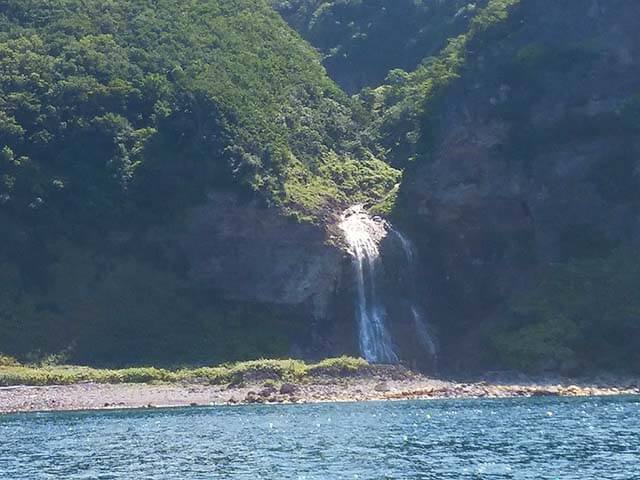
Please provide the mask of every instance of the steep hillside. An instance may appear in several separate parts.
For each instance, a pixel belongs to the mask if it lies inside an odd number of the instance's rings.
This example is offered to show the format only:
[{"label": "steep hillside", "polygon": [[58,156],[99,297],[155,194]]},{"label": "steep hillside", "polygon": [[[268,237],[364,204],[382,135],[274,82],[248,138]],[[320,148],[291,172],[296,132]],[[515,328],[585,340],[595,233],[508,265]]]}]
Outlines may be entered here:
[{"label": "steep hillside", "polygon": [[[12,180],[4,183],[3,198],[16,209],[36,206],[51,213],[60,197],[67,202],[82,199],[65,212],[78,215],[81,202],[102,209],[85,212],[88,216],[124,209],[124,191],[132,190],[149,204],[154,201],[144,182],[156,189],[162,180],[176,174],[177,184],[163,187],[164,201],[168,204],[184,182],[190,190],[203,191],[199,183],[242,186],[261,193],[273,203],[290,205],[292,210],[319,209],[330,194],[336,196],[345,184],[335,180],[328,171],[359,160],[373,173],[378,166],[363,146],[349,101],[325,75],[313,51],[301,41],[260,1],[155,2],[154,6],[128,2],[6,1],[0,4],[2,26],[3,158],[6,165],[13,165]],[[298,187],[318,182],[318,198],[302,198]],[[93,192],[85,189],[89,183],[101,185]],[[39,176],[20,174],[31,167]],[[354,164],[352,175],[357,177],[359,167]],[[85,156],[94,157],[90,163],[80,160]]]},{"label": "steep hillside", "polygon": [[298,32],[321,52],[324,63],[331,77],[349,93],[357,93],[364,87],[374,87],[380,85],[392,69],[413,70],[426,58],[439,52],[446,44],[448,39],[465,31],[470,20],[478,9],[486,4],[486,0],[471,3],[465,0],[429,1],[405,0],[348,0],[344,1],[322,0],[268,0]]},{"label": "steep hillside", "polygon": [[640,129],[640,38],[635,31],[640,17],[640,5],[632,1],[520,1],[489,2],[488,15],[475,16],[468,33],[455,39],[437,58],[383,89],[386,103],[382,129],[397,162],[410,158],[395,213],[418,240],[426,272],[430,272],[431,300],[451,365],[582,371],[596,369],[640,369],[640,316],[634,292],[640,282],[638,266],[639,137]]},{"label": "steep hillside", "polygon": [[[150,0],[0,0],[0,299],[0,352],[33,359],[62,358],[93,364],[212,362],[267,356],[317,357],[358,352],[357,294],[367,288],[389,308],[373,308],[370,316],[388,321],[399,350],[415,343],[409,362],[423,365],[415,325],[421,325],[442,369],[507,369],[572,372],[640,370],[640,306],[635,293],[640,282],[640,35],[640,4],[634,0],[420,0]],[[379,229],[369,270],[355,280],[339,213],[355,203],[365,222]]]},{"label": "steep hillside", "polygon": [[[318,223],[332,206],[383,196],[397,181],[397,173],[376,158],[362,137],[359,116],[352,103],[325,74],[317,55],[262,0],[158,0],[153,2],[56,0],[1,0],[0,5],[0,227],[4,238],[0,252],[0,350],[20,354],[67,350],[81,359],[130,360],[191,355],[224,359],[290,351],[290,340],[309,325],[278,327],[293,315],[290,307],[274,312],[262,304],[303,304],[311,294],[285,295],[275,287],[282,278],[292,279],[281,263],[300,269],[292,259],[316,250],[334,266],[341,256],[325,245],[323,229],[297,223],[295,219]],[[233,275],[248,257],[256,260],[234,284]],[[327,265],[311,254],[309,267],[313,273]],[[270,295],[257,292],[256,279],[275,288]],[[260,263],[257,251],[273,253]],[[213,212],[203,220],[200,215],[213,205]],[[221,267],[218,259],[230,260]]]}]

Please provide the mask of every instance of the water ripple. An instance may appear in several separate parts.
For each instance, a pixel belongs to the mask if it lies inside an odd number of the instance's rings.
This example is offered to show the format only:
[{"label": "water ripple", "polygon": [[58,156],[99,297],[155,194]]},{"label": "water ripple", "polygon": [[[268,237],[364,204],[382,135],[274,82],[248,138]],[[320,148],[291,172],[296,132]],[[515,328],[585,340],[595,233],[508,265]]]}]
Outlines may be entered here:
[{"label": "water ripple", "polygon": [[449,401],[281,406],[228,407],[89,413],[28,414],[0,417],[0,479],[15,480],[64,479],[142,479],[157,480],[244,479],[438,479],[613,479],[640,478],[640,404],[636,398],[584,399],[453,400]]}]

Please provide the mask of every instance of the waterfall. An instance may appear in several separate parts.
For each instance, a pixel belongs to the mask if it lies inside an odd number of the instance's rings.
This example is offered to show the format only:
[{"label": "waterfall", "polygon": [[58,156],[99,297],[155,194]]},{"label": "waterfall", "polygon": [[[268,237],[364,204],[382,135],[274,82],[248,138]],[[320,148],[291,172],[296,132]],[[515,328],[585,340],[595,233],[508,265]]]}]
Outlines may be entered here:
[{"label": "waterfall", "polygon": [[380,259],[379,244],[388,234],[386,223],[379,219],[374,219],[368,215],[363,206],[357,205],[344,212],[340,226],[349,248],[350,253],[354,259],[354,267],[357,290],[357,297],[356,302],[359,332],[359,341],[360,351],[366,360],[378,363],[398,363],[398,358],[388,330],[386,324],[386,311],[377,294],[376,283],[376,270]]},{"label": "waterfall", "polygon": [[415,250],[413,244],[406,236],[396,229],[392,229],[393,232],[400,241],[407,262],[407,266],[411,271],[409,272],[410,282],[410,295],[412,302],[410,309],[411,311],[415,329],[419,340],[423,347],[435,361],[437,358],[437,347],[434,339],[428,328],[427,323],[420,307],[416,302],[417,296],[417,291],[415,283],[416,276],[415,267]]},{"label": "waterfall", "polygon": [[407,306],[399,315],[407,318],[396,319],[412,324],[412,336],[418,340],[422,350],[435,360],[437,350],[435,342],[429,331],[418,297],[415,282],[415,250],[410,240],[383,219],[370,216],[362,205],[357,205],[348,209],[343,213],[339,227],[342,231],[350,253],[353,258],[353,267],[356,284],[356,311],[359,334],[359,347],[364,358],[373,363],[398,363],[400,358],[392,337],[389,323],[397,318],[390,318],[384,301],[389,301],[389,296],[380,291],[379,279],[382,260],[380,249],[381,242],[386,239],[397,240],[403,255],[402,269],[409,280],[399,286]]}]

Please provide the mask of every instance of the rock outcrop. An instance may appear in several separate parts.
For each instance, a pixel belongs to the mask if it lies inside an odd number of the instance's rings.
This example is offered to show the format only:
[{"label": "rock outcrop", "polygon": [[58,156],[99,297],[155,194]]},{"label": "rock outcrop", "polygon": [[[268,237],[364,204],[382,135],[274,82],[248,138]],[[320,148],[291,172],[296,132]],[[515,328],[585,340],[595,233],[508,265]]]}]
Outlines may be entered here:
[{"label": "rock outcrop", "polygon": [[290,305],[307,305],[314,318],[326,318],[330,304],[330,298],[340,282],[343,251],[328,243],[324,228],[308,224],[300,224],[279,214],[276,210],[262,207],[253,202],[242,202],[237,196],[230,194],[211,194],[207,204],[193,210],[188,220],[188,231],[183,244],[189,256],[191,276],[233,299]]},{"label": "rock outcrop", "polygon": [[400,194],[403,223],[414,234],[429,277],[430,297],[449,347],[449,358],[468,365],[476,360],[472,350],[478,350],[478,328],[498,311],[513,293],[527,288],[531,273],[546,263],[599,255],[617,245],[637,243],[640,238],[640,174],[640,137],[627,112],[638,105],[640,90],[640,37],[636,31],[640,16],[640,4],[632,1],[561,1],[523,0],[507,24],[482,43],[474,44],[462,77],[444,94],[432,123],[436,125],[430,154],[407,172]]},{"label": "rock outcrop", "polygon": [[233,194],[210,194],[208,203],[191,211],[180,245],[188,261],[190,276],[201,288],[211,291],[229,300],[278,306],[286,314],[298,318],[312,338],[294,339],[292,354],[307,357],[318,357],[347,352],[354,353],[355,338],[344,339],[336,330],[353,328],[350,315],[339,314],[342,295],[340,290],[346,278],[350,279],[349,262],[345,251],[332,241],[326,226],[300,223],[283,215],[277,209],[267,208],[252,200],[244,200]]}]

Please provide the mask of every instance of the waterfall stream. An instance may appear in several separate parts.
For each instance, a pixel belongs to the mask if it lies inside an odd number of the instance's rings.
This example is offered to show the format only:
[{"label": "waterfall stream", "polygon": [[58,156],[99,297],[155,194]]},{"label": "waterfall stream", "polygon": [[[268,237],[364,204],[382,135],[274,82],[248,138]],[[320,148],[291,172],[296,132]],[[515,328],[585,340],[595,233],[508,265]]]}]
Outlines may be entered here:
[{"label": "waterfall stream", "polygon": [[408,239],[383,219],[370,216],[362,205],[357,205],[348,209],[343,213],[340,224],[349,252],[353,258],[353,267],[356,284],[356,311],[359,335],[359,343],[360,351],[364,358],[373,363],[398,363],[400,359],[396,344],[393,340],[389,323],[396,320],[389,315],[385,302],[388,297],[381,289],[380,280],[382,258],[380,247],[382,242],[387,238],[398,241],[404,257],[402,267],[405,271],[405,277],[409,278],[408,286],[401,286],[408,301],[408,308],[404,315],[410,317],[412,329],[423,349],[431,358],[436,359],[436,345],[428,329],[418,300],[415,282],[415,249]]},{"label": "waterfall stream", "polygon": [[437,358],[437,347],[432,335],[429,332],[425,318],[419,305],[415,302],[417,298],[417,291],[415,282],[416,278],[415,265],[415,250],[413,244],[402,233],[397,230],[393,229],[394,233],[400,241],[407,262],[407,266],[410,270],[409,274],[410,282],[410,295],[412,299],[411,311],[414,323],[416,333],[420,342],[423,347],[431,356],[435,361]]},{"label": "waterfall stream", "polygon": [[358,205],[347,210],[344,214],[340,225],[349,248],[349,252],[353,256],[357,290],[357,309],[360,350],[365,359],[372,362],[385,363],[398,363],[398,358],[391,337],[386,325],[386,311],[377,294],[376,283],[376,268],[380,259],[379,244],[388,234],[387,228],[384,221],[370,217],[362,206]]}]

